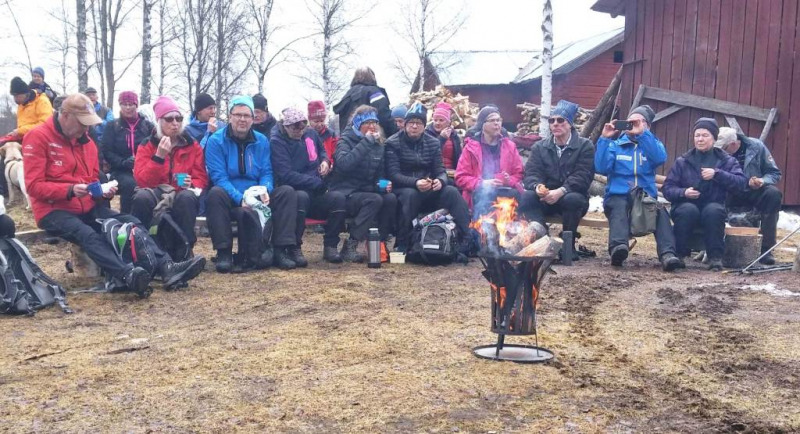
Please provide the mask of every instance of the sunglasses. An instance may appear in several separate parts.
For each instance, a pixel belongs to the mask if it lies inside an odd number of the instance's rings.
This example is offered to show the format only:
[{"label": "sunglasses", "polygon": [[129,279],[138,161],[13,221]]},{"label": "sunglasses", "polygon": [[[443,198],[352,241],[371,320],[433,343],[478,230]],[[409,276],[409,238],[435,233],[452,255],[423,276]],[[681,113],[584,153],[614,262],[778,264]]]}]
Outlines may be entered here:
[{"label": "sunglasses", "polygon": [[550,117],[552,118],[548,118],[548,123],[552,125],[553,124],[561,124],[567,121],[566,120],[566,119],[562,117]]},{"label": "sunglasses", "polygon": [[164,120],[168,123],[176,122],[183,122],[183,118],[184,119],[182,115],[178,115],[176,116],[165,116],[160,119]]},{"label": "sunglasses", "polygon": [[286,128],[294,130],[301,130],[307,127],[307,122],[303,121],[304,122],[300,122],[288,125]]}]

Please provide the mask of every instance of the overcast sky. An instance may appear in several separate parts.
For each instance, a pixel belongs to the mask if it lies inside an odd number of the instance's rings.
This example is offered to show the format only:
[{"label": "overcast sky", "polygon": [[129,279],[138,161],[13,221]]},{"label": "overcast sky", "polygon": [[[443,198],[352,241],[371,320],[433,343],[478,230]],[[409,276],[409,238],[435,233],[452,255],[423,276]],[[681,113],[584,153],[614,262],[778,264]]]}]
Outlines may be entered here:
[{"label": "overcast sky", "polygon": [[[541,26],[542,2],[538,0],[444,0],[451,2],[442,14],[448,14],[456,4],[464,4],[467,22],[446,48],[450,50],[540,50],[542,43]],[[353,68],[363,64],[371,66],[376,72],[379,84],[387,89],[393,104],[407,100],[408,87],[400,81],[393,67],[397,55],[408,58],[414,54],[397,35],[395,29],[402,26],[402,9],[409,0],[383,1],[378,2],[351,31],[348,36],[356,52],[350,62]],[[74,0],[10,0],[21,26],[34,66],[45,67],[46,81],[58,90],[60,55],[47,50],[54,38],[64,39],[57,35],[61,27],[59,20],[50,17],[50,13],[57,13],[64,3],[70,14],[69,19],[74,22]],[[596,0],[553,0],[554,16],[554,39],[557,46],[623,26],[623,19],[591,11],[590,7]],[[289,105],[304,107],[307,100],[322,97],[305,86],[294,76],[299,68],[296,64],[285,63],[271,70],[267,75],[265,92],[270,102],[271,111],[276,112]],[[18,33],[4,6],[2,12],[7,18],[0,34],[3,50],[0,77],[7,90],[11,77],[18,75],[29,81],[25,51]],[[291,38],[307,33],[310,23],[307,10],[301,0],[277,0],[272,20],[286,25],[290,29],[282,33],[281,38]],[[134,15],[129,18],[119,38],[119,51],[122,57],[138,50],[141,38],[141,15]],[[139,92],[141,66],[137,61],[118,84],[116,91],[131,90]],[[256,90],[255,77],[248,77],[241,88]],[[99,77],[93,69],[89,84],[99,89]],[[73,76],[67,85],[70,91],[77,91],[77,79]],[[69,56],[70,68],[75,69],[76,57],[74,53]],[[297,45],[298,50],[311,51],[310,41],[307,45]],[[364,2],[352,0],[355,8]],[[181,101],[180,95],[172,95]]]}]

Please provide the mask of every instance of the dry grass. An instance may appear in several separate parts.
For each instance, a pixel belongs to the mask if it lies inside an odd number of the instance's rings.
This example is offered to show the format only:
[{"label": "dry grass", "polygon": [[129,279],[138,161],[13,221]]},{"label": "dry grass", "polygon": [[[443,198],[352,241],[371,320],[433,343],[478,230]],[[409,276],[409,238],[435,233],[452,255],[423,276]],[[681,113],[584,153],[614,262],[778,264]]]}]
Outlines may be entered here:
[{"label": "dry grass", "polygon": [[[473,357],[471,347],[496,341],[489,329],[488,290],[477,262],[434,269],[408,265],[369,270],[363,265],[332,266],[321,262],[321,237],[309,234],[305,250],[312,263],[308,269],[232,275],[203,274],[188,290],[170,293],[159,290],[147,301],[128,294],[76,294],[68,300],[77,313],[68,317],[51,308],[31,318],[0,318],[6,331],[0,339],[0,426],[7,432],[451,432],[527,432],[800,430],[800,411],[796,407],[800,370],[791,363],[800,357],[799,297],[783,298],[741,289],[743,285],[771,280],[779,288],[797,291],[796,277],[789,273],[744,277],[707,272],[690,263],[690,269],[666,276],[656,265],[653,242],[642,238],[622,271],[610,268],[604,246],[606,230],[586,229],[582,242],[597,250],[600,258],[580,261],[576,267],[556,267],[558,275],[548,277],[542,295],[540,344],[555,351],[558,360],[545,366],[493,363]],[[87,285],[64,272],[64,246],[36,245],[31,250],[49,274],[73,288]],[[208,240],[200,240],[198,252],[210,256]],[[507,342],[532,343],[533,337],[513,337]]]}]

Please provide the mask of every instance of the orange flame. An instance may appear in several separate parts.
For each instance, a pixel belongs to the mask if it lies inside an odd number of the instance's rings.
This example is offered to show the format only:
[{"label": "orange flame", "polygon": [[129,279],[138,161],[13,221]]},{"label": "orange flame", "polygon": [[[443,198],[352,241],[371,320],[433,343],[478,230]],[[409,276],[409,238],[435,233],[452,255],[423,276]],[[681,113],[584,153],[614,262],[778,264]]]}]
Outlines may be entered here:
[{"label": "orange flame", "polygon": [[498,197],[492,205],[492,210],[471,223],[470,227],[474,229],[480,233],[483,241],[485,244],[487,235],[484,231],[484,224],[493,225],[497,230],[499,237],[498,243],[501,247],[505,247],[508,241],[507,234],[512,223],[515,222],[517,216],[516,211],[518,204],[516,199],[512,197]]}]

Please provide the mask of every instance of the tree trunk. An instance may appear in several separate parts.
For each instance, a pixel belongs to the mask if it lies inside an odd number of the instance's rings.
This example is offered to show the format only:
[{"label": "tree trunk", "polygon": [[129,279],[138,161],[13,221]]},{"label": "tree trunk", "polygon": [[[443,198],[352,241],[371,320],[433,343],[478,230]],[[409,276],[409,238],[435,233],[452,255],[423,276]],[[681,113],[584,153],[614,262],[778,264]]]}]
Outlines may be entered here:
[{"label": "tree trunk", "polygon": [[553,45],[553,33],[552,10],[551,0],[544,0],[542,31],[543,35],[543,50],[542,54],[543,68],[541,87],[540,132],[541,137],[546,138],[550,136],[549,124],[547,120],[550,115],[552,102],[552,67]]},{"label": "tree trunk", "polygon": [[164,90],[166,74],[166,61],[165,48],[166,44],[165,39],[165,28],[164,23],[166,18],[165,15],[165,0],[159,0],[159,36],[160,40],[159,55],[159,74],[158,95],[164,95]]},{"label": "tree trunk", "polygon": [[150,88],[152,79],[151,58],[152,51],[151,32],[151,10],[153,5],[152,0],[143,0],[142,6],[143,20],[142,55],[142,66],[141,87],[140,104],[148,104],[150,101]]},{"label": "tree trunk", "polygon": [[221,0],[216,0],[217,12],[216,16],[217,20],[216,49],[216,76],[215,99],[218,104],[221,103],[223,86],[223,69],[225,52],[224,48],[225,28],[224,2]]},{"label": "tree trunk", "polygon": [[78,74],[78,91],[84,91],[88,86],[88,68],[86,42],[87,37],[86,30],[86,11],[85,0],[76,0],[77,30],[77,52]]}]

